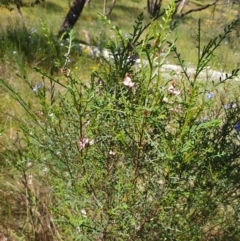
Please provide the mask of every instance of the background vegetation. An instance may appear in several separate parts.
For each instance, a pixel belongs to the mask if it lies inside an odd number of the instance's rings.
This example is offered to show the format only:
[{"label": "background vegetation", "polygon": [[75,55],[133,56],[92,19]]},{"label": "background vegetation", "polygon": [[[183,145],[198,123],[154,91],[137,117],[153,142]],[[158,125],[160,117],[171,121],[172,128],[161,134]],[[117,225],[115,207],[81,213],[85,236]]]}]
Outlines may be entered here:
[{"label": "background vegetation", "polygon": [[[66,40],[55,38],[69,6],[63,1],[46,1],[33,8],[21,8],[23,18],[3,8],[1,16],[2,30],[0,50],[1,104],[1,128],[0,225],[0,239],[17,240],[239,240],[239,130],[239,82],[232,79],[238,75],[238,50],[236,31],[239,23],[233,20],[238,9],[219,8],[193,14],[183,19],[171,19],[175,5],[165,1],[167,11],[155,21],[148,17],[144,1],[119,1],[108,19],[98,15],[102,10],[102,3],[93,2],[85,8],[77,26]],[[78,44],[83,41],[91,45],[108,48],[112,56],[109,60],[98,58],[90,58],[86,51],[81,51]],[[209,65],[216,69],[231,73],[220,80],[212,81],[199,75]],[[164,63],[178,63],[183,71],[179,74],[172,71],[167,77],[160,72]],[[195,65],[195,73],[190,76],[184,69]],[[141,64],[137,66],[129,58],[138,55]]]}]

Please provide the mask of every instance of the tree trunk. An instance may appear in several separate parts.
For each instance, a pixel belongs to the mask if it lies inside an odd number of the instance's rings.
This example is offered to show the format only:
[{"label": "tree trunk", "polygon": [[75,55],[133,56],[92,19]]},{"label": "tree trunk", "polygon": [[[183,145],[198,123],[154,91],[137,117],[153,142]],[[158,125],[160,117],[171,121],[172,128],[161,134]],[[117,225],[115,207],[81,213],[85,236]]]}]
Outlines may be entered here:
[{"label": "tree trunk", "polygon": [[68,32],[69,30],[73,28],[79,17],[82,11],[85,4],[86,0],[74,0],[73,4],[72,4],[68,13],[59,31],[58,35],[61,37],[64,32]]},{"label": "tree trunk", "polygon": [[150,14],[151,18],[153,18],[157,16],[157,15],[160,11],[161,6],[162,2],[162,0],[147,0],[147,5],[148,13]]}]

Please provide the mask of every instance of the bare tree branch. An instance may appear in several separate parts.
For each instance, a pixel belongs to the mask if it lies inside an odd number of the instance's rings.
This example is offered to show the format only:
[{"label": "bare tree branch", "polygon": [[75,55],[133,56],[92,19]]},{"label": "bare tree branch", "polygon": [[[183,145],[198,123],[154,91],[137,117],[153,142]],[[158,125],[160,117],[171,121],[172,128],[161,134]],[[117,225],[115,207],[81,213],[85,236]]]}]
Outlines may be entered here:
[{"label": "bare tree branch", "polygon": [[107,0],[104,0],[103,13],[105,16],[106,16],[110,15],[115,5],[116,1],[117,0],[112,0],[112,3],[107,13],[106,10],[107,6],[106,8],[107,2]]},{"label": "bare tree branch", "polygon": [[213,3],[207,4],[199,8],[194,9],[190,9],[190,10],[184,13],[180,14],[181,17],[185,17],[184,16],[193,12],[201,11],[210,7],[214,5],[216,5],[219,0],[215,0]]}]

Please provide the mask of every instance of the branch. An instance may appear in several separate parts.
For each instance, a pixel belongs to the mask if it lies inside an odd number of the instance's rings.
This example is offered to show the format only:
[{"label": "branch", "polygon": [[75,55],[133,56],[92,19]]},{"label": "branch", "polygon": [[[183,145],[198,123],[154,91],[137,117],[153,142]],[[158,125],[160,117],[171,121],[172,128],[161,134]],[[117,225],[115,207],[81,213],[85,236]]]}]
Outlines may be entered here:
[{"label": "branch", "polygon": [[106,16],[110,15],[115,5],[116,1],[117,0],[112,0],[112,4],[109,9],[107,13],[106,10],[106,4],[107,0],[105,0],[104,3],[104,15]]},{"label": "branch", "polygon": [[180,15],[181,17],[185,17],[184,16],[193,12],[201,11],[208,8],[209,7],[214,6],[212,5],[216,5],[216,3],[220,0],[214,0],[216,1],[210,4],[208,4],[202,7],[194,9],[190,9],[190,10]]}]

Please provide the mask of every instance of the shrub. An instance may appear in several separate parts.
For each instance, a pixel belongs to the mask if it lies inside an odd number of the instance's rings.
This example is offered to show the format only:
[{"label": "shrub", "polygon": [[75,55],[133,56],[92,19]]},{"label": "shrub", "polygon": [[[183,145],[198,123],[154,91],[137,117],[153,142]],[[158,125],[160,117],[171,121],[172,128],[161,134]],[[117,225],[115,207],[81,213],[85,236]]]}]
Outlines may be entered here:
[{"label": "shrub", "polygon": [[[197,41],[198,61],[195,74],[190,77],[173,40],[169,39],[171,17],[174,10],[172,3],[158,22],[154,20],[145,26],[141,14],[136,21],[131,34],[125,35],[107,20],[103,20],[115,33],[115,40],[109,42],[109,50],[112,56],[109,60],[103,59],[101,68],[93,72],[89,82],[78,79],[75,73],[68,68],[67,61],[62,64],[62,72],[66,80],[60,81],[37,69],[44,81],[34,88],[33,98],[38,102],[30,106],[19,93],[5,81],[1,80],[2,86],[26,111],[27,115],[18,119],[21,132],[8,153],[8,161],[16,171],[15,176],[21,180],[20,186],[24,192],[19,192],[25,203],[27,224],[17,236],[32,240],[201,240],[239,240],[239,153],[240,155],[238,117],[240,112],[236,95],[233,103],[222,97],[222,91],[237,85],[233,80],[228,84],[237,74],[239,70],[234,70],[224,79],[213,82],[200,78],[200,74],[214,58],[214,52],[231,32],[236,23],[230,24],[221,35],[209,41],[208,45],[202,47],[200,39],[201,26],[199,21]],[[177,75],[173,70],[168,77],[161,74],[161,68],[170,53],[174,53],[182,69],[182,73]],[[69,57],[71,46],[65,57]],[[229,108],[223,108],[227,101]],[[164,46],[165,54],[160,51]],[[70,44],[73,37],[70,32]],[[139,64],[134,63],[139,57]]]}]

